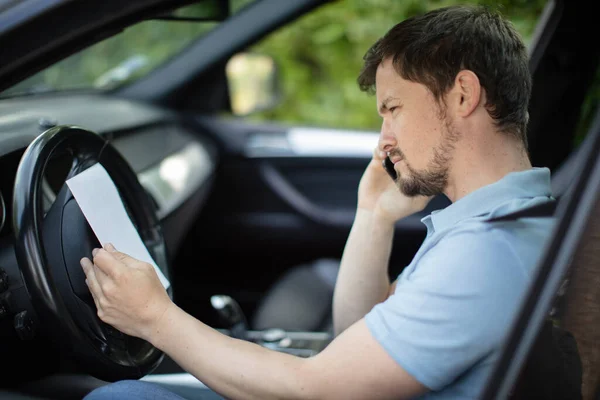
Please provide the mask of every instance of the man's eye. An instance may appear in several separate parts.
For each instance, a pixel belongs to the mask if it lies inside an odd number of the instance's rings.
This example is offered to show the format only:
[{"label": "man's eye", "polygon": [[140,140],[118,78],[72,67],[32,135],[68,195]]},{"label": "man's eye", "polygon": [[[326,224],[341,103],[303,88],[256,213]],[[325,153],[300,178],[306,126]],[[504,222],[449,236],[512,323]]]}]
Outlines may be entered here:
[{"label": "man's eye", "polygon": [[395,109],[396,110],[398,108],[397,106],[393,106],[389,108],[389,112],[393,113]]}]

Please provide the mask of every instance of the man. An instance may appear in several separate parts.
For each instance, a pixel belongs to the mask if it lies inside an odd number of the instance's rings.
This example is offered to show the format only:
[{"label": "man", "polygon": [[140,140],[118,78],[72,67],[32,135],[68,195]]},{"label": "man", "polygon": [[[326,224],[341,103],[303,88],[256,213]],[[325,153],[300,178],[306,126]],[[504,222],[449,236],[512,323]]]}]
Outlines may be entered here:
[{"label": "man", "polygon": [[[222,335],[179,309],[168,297],[151,267],[108,246],[94,251],[93,261],[81,259],[101,319],[126,333],[147,340],[220,395],[233,399],[308,399],[475,398],[483,388],[520,301],[526,289],[549,228],[549,221],[531,219],[489,223],[489,219],[551,200],[549,170],[531,167],[526,148],[527,110],[531,87],[526,48],[513,28],[498,15],[482,8],[450,7],[412,18],[395,26],[367,52],[359,81],[362,90],[375,89],[378,111],[383,120],[379,143],[359,185],[357,214],[343,256],[334,296],[334,324],[337,337],[322,353],[305,360]],[[412,262],[392,285],[388,280],[387,268],[395,221],[423,209],[432,196],[444,193],[454,204],[423,219],[429,234]],[[142,382],[126,381],[92,391],[89,399],[143,397],[162,389]],[[394,183],[381,165],[388,156],[398,177]],[[163,398],[178,398],[162,391]]]}]

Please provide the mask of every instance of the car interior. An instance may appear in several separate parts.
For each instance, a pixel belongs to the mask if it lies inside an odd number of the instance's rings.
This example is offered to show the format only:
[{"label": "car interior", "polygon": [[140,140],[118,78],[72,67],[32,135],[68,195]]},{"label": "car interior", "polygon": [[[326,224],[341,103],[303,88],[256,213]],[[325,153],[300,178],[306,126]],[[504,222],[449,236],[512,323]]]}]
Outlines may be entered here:
[{"label": "car interior", "polygon": [[[343,1],[309,0],[183,1],[163,0],[119,2],[108,0],[89,6],[78,2],[58,1],[35,7],[29,0],[0,7],[0,152],[0,353],[8,370],[0,376],[1,397],[79,399],[96,386],[120,379],[140,379],[196,389],[202,384],[149,344],[116,331],[97,318],[78,260],[99,244],[64,182],[98,162],[104,166],[116,185],[130,217],[154,260],[170,281],[169,296],[186,312],[228,335],[302,357],[311,357],[332,341],[331,302],[340,258],[355,215],[357,185],[378,140],[377,130],[337,128],[270,119],[269,109],[296,104],[286,98],[298,88],[289,88],[274,56],[257,52],[273,35],[285,35],[287,27],[324,12],[336,13]],[[559,208],[558,214],[574,225],[578,195],[596,176],[583,167],[592,160],[594,122],[600,99],[599,46],[584,39],[596,35],[591,4],[561,0],[547,0],[530,41],[530,65],[533,81],[528,140],[532,165],[551,169],[553,194],[559,201],[571,191],[571,213]],[[147,59],[132,51],[123,62],[86,85],[76,68],[85,64],[87,51],[107,51],[106,44],[149,22],[193,25],[186,37],[164,60]],[[571,264],[551,268],[558,255],[553,253],[543,281],[550,284],[532,293],[507,344],[506,358],[492,381],[486,398],[494,398],[517,377],[532,338]],[[432,201],[424,211],[401,220],[396,225],[389,274],[393,280],[411,260],[427,233],[421,217],[450,203],[442,195]],[[594,345],[597,341],[583,319],[572,318],[569,323],[581,346],[587,388],[596,387]],[[250,106],[237,104],[235,88],[243,84],[266,95],[252,97]],[[261,67],[236,79],[236,66],[254,64]],[[593,271],[572,282],[592,282]],[[594,308],[589,299],[569,307]],[[564,250],[581,248],[561,241]],[[567,224],[555,235],[565,239]],[[57,87],[47,86],[50,78],[62,84]]]}]

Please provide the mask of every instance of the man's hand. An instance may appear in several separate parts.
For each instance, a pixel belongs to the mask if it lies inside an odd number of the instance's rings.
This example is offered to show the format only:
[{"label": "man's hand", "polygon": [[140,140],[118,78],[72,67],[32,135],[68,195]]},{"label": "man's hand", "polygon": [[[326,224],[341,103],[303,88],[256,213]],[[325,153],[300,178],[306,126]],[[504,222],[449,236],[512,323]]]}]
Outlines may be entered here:
[{"label": "man's hand", "polygon": [[359,185],[358,194],[358,207],[364,209],[371,211],[380,218],[392,223],[411,214],[423,210],[431,198],[422,196],[408,197],[402,193],[396,183],[392,180],[383,167],[382,163],[386,156],[386,154],[375,147],[372,159],[364,172]]},{"label": "man's hand", "polygon": [[107,244],[104,249],[93,249],[93,262],[85,257],[80,261],[86,275],[86,282],[94,299],[98,311],[98,315],[101,320],[127,334],[150,341],[150,338],[156,329],[161,318],[173,303],[161,283],[153,267],[149,264],[138,260],[116,250],[111,244]]},{"label": "man's hand", "polygon": [[[93,249],[93,262],[86,258],[81,260],[88,284],[102,320],[127,334],[145,339],[170,357],[179,365],[225,398],[254,400],[283,399],[365,399],[407,398],[426,392],[426,388],[401,367],[372,336],[364,321],[360,321],[333,342],[320,354],[311,358],[302,358],[268,349],[257,344],[223,335],[183,311],[171,301],[152,266],[115,250],[110,244],[103,249]],[[368,370],[361,368],[368,364]]]}]

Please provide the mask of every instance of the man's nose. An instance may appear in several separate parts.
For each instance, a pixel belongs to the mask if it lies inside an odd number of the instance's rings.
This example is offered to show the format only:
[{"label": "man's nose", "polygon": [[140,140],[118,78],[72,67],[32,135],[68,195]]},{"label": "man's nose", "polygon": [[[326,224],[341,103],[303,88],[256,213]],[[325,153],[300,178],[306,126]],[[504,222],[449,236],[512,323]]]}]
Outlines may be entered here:
[{"label": "man's nose", "polygon": [[382,125],[379,137],[378,145],[379,151],[387,152],[391,151],[395,148],[397,144],[395,136],[385,120]]}]

